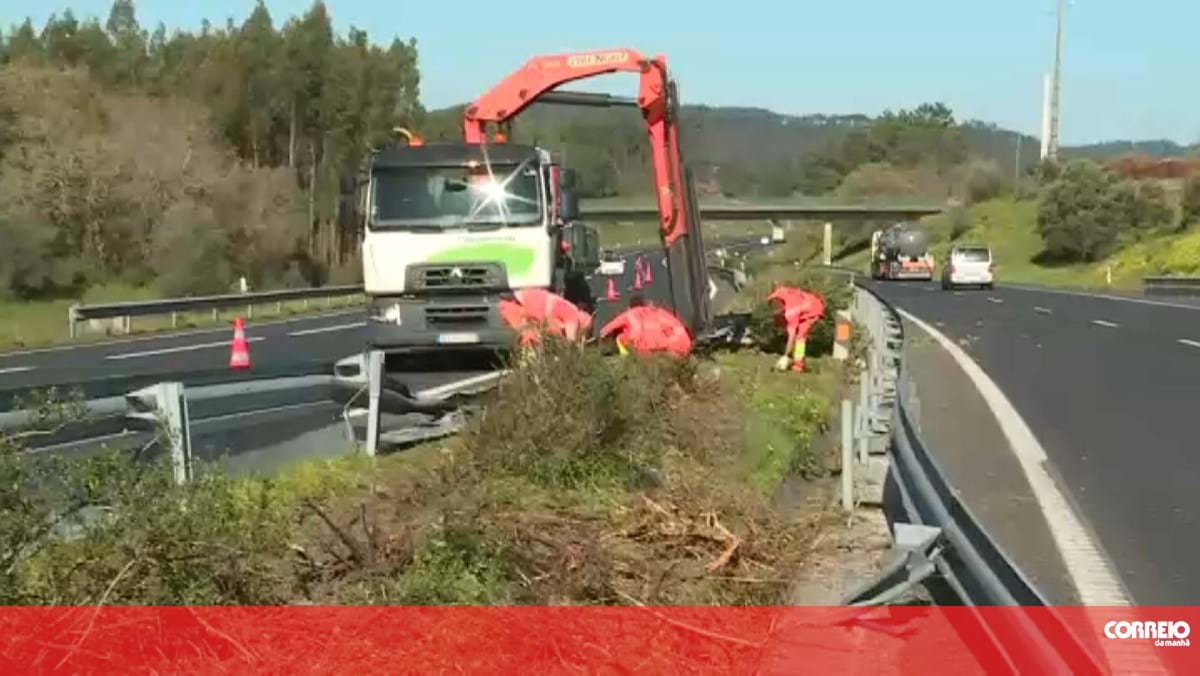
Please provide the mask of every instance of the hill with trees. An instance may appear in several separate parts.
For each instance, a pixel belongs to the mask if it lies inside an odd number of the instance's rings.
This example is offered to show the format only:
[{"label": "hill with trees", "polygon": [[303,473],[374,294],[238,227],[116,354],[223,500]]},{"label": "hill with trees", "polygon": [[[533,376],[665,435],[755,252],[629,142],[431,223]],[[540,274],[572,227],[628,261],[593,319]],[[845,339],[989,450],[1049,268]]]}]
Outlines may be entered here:
[{"label": "hill with trees", "polygon": [[158,285],[167,293],[202,293],[221,289],[242,274],[256,286],[319,283],[331,275],[357,276],[354,234],[335,227],[339,174],[358,165],[367,149],[385,140],[394,124],[414,124],[421,116],[416,42],[395,38],[381,47],[359,28],[336,35],[326,6],[318,0],[302,15],[277,24],[261,0],[243,23],[215,27],[207,22],[196,32],[141,27],[132,0],[115,0],[106,22],[77,20],[69,10],[51,18],[39,32],[28,20],[13,28],[0,45],[0,227],[0,292],[26,297],[75,292],[86,286],[114,282]]}]

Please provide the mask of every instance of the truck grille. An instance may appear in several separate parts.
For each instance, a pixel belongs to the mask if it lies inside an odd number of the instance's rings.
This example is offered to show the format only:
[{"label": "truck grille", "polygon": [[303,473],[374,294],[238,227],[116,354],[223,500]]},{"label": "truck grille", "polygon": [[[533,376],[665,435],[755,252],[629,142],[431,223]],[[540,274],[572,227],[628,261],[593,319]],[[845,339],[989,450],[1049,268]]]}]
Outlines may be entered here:
[{"label": "truck grille", "polygon": [[489,305],[433,305],[425,308],[425,317],[427,326],[461,326],[469,324],[486,324],[489,316]]},{"label": "truck grille", "polygon": [[503,284],[503,275],[497,265],[445,265],[422,267],[417,270],[418,285],[421,289],[436,290],[444,290],[494,287]]}]

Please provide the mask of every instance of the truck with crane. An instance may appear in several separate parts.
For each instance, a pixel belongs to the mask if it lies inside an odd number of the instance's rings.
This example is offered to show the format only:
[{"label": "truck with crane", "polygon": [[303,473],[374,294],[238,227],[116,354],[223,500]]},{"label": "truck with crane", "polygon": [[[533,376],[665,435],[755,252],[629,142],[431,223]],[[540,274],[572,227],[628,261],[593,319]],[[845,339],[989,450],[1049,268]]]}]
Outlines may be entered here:
[{"label": "truck with crane", "polygon": [[[361,244],[369,349],[391,352],[417,352],[448,347],[504,349],[515,337],[499,315],[499,302],[521,288],[546,288],[588,309],[594,306],[586,279],[601,264],[596,228],[581,222],[574,171],[559,164],[548,149],[508,142],[513,118],[534,102],[607,107],[625,105],[639,108],[650,140],[662,246],[666,252],[671,308],[696,336],[711,322],[706,265],[693,184],[680,153],[677,89],[661,55],[649,59],[631,48],[536,57],[464,109],[462,142],[426,144],[415,134],[401,129],[405,143],[373,151],[353,188],[364,234]],[[637,99],[552,89],[569,82],[614,72],[633,72],[641,77]]]},{"label": "truck with crane", "polygon": [[934,260],[928,249],[928,235],[918,224],[903,222],[882,230],[872,232],[870,252],[870,271],[872,279],[881,280],[918,280],[931,281],[934,276]]}]

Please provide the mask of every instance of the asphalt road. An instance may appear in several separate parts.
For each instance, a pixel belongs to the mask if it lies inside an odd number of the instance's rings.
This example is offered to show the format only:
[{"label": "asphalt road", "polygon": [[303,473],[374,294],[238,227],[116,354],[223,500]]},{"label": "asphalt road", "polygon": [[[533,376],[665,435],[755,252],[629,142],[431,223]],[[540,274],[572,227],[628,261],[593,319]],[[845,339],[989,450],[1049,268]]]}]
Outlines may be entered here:
[{"label": "asphalt road", "polygon": [[936,283],[875,283],[880,295],[930,324],[962,346],[1004,392],[1045,448],[1060,486],[1097,538],[1136,603],[1144,605],[1200,605],[1200,507],[1200,448],[1194,419],[1200,402],[1200,307],[1171,301],[1139,300],[1024,288],[943,292]]}]

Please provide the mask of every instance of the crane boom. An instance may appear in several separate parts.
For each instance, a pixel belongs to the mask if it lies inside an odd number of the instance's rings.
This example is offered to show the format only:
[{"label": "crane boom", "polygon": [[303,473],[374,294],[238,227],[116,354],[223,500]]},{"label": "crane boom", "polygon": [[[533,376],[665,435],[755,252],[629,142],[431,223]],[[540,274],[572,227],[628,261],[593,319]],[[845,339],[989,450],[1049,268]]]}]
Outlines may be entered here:
[{"label": "crane boom", "polygon": [[[684,169],[679,142],[677,90],[667,71],[666,59],[662,54],[648,59],[636,50],[623,48],[534,57],[465,109],[463,123],[464,138],[468,144],[487,144],[488,125],[505,125],[528,106],[558,86],[594,76],[619,72],[635,72],[641,77],[635,105],[640,109],[649,136],[662,243],[667,252],[669,282],[674,309],[695,333],[708,326],[710,318],[706,263],[690,174]],[[602,95],[557,92],[546,98],[558,103],[572,103],[578,105],[620,105],[622,100]]]}]

